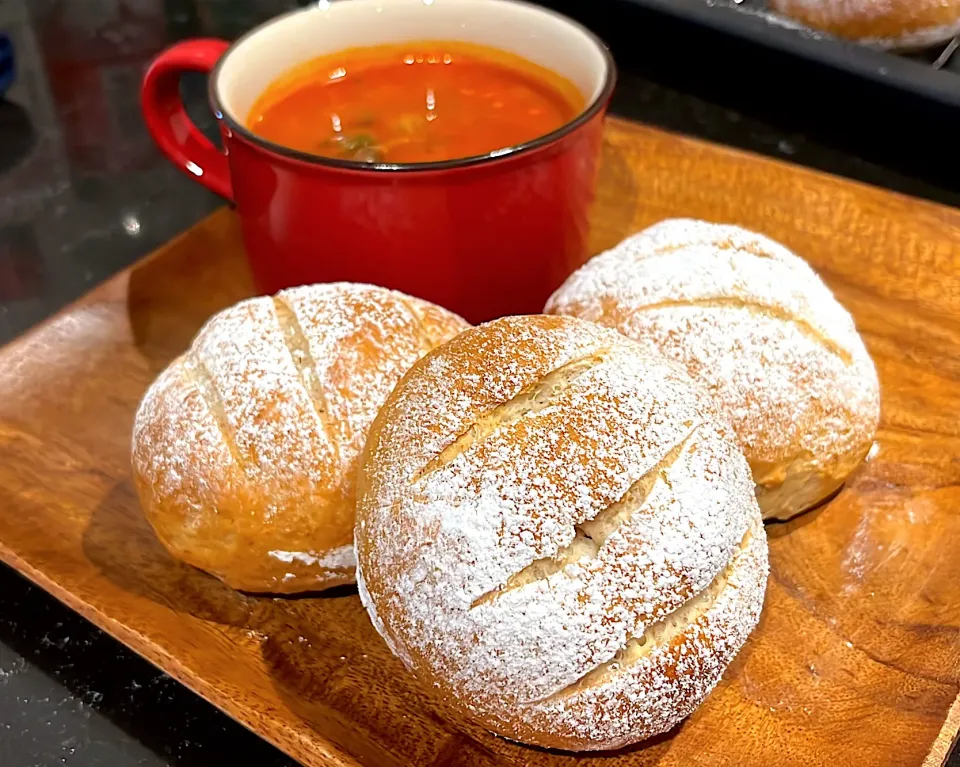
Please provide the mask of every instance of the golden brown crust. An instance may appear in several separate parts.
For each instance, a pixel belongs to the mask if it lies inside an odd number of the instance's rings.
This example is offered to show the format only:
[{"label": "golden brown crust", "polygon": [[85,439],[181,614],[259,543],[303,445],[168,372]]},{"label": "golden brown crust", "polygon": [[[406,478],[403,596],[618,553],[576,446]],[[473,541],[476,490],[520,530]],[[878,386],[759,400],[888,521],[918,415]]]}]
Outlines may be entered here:
[{"label": "golden brown crust", "polygon": [[146,516],[172,555],[211,573],[239,590],[290,593],[326,588],[354,581],[353,531],[356,463],[370,423],[398,379],[422,354],[467,326],[459,317],[417,299],[372,286],[333,284],[292,289],[271,298],[251,299],[221,312],[207,323],[188,350],[160,375],[145,395],[135,420],[132,453],[134,479]]},{"label": "golden brown crust", "polygon": [[[766,574],[766,544],[746,462],[712,403],[680,368],[643,350],[618,333],[570,317],[509,317],[467,331],[420,360],[395,388],[370,431],[359,474],[356,538],[359,592],[374,624],[396,655],[456,711],[505,736],[535,744],[579,750],[613,748],[668,729],[702,700],[757,622]],[[751,565],[730,567],[747,540]],[[634,650],[649,633],[651,644],[643,653]],[[684,626],[678,633],[667,627],[672,619]]]},{"label": "golden brown crust", "polygon": [[812,28],[825,30],[841,38],[892,48],[918,48],[948,40],[960,31],[960,0],[770,0],[770,9],[791,17]]}]

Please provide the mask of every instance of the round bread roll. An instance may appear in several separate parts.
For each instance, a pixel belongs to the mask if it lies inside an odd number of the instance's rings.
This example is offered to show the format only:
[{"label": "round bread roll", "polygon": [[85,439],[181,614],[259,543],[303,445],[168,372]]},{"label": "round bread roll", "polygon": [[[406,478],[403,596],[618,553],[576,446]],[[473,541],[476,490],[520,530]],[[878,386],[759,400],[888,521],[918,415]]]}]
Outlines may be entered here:
[{"label": "round bread roll", "polygon": [[459,317],[424,301],[378,287],[342,283],[307,286],[241,302],[209,319],[185,354],[172,362],[147,391],[134,420],[132,455],[133,476],[147,518],[170,553],[243,591],[293,593],[355,582],[353,535],[357,462],[370,424],[398,380],[417,359],[467,326]]},{"label": "round bread roll", "polygon": [[821,502],[837,489],[869,452],[879,423],[879,386],[876,371],[850,316],[806,262],[768,238],[736,227],[680,219],[661,222],[593,259],[574,273],[548,301],[546,312],[574,316],[614,328],[646,347],[679,362],[712,393],[733,425],[756,480],[758,500],[765,519],[787,519]]},{"label": "round bread roll", "polygon": [[713,404],[677,365],[644,354],[638,345],[612,331],[568,317],[507,317],[467,331],[416,364],[389,397],[370,433],[359,475],[356,537],[359,592],[376,628],[403,663],[463,715],[508,738],[535,745],[572,750],[614,749],[667,730],[702,703],[759,619],[767,573],[766,541],[746,462]]},{"label": "round bread roll", "polygon": [[945,42],[960,33],[960,0],[770,0],[770,8],[810,27],[824,30],[839,37],[885,49],[920,49]]}]

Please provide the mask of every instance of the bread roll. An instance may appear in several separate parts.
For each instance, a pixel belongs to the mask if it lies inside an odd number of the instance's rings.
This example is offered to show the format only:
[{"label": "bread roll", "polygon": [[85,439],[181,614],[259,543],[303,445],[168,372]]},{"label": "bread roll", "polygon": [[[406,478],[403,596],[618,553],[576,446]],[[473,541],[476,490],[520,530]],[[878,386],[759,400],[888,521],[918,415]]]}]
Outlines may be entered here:
[{"label": "bread roll", "polygon": [[766,542],[746,462],[713,405],[678,366],[644,354],[638,346],[617,333],[572,318],[509,317],[469,330],[417,363],[390,396],[370,432],[359,476],[357,539],[359,591],[374,624],[397,657],[463,715],[508,738],[540,746],[576,750],[617,748],[669,729],[704,700],[759,619],[767,572]]},{"label": "bread roll", "polygon": [[356,464],[369,426],[393,387],[414,361],[467,326],[460,318],[432,304],[382,288],[341,283],[302,287],[242,302],[210,318],[185,354],[173,362],[148,389],[135,418],[132,455],[133,477],[147,518],[170,553],[244,591],[290,593],[354,582],[353,536]]},{"label": "bread roll", "polygon": [[771,9],[795,19],[808,26],[827,31],[839,37],[885,49],[920,49],[945,42],[960,33],[960,0],[769,0]]},{"label": "bread roll", "polygon": [[805,262],[770,239],[739,228],[688,220],[667,220],[628,239],[613,250],[595,257],[570,277],[548,302],[546,312],[574,316],[615,328],[653,352],[659,352],[680,363],[713,394],[732,423],[752,469],[764,518],[788,519],[825,499],[836,490],[869,452],[879,422],[879,387],[876,371],[851,318]]}]

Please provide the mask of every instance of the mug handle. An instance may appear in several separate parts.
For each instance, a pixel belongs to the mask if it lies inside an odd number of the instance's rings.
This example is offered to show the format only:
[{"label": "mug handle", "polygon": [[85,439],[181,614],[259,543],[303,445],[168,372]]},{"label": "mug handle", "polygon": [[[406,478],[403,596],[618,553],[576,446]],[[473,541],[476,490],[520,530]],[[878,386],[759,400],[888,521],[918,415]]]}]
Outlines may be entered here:
[{"label": "mug handle", "polygon": [[225,41],[213,38],[200,38],[177,43],[159,54],[146,71],[141,88],[142,109],[148,129],[161,150],[178,168],[217,194],[231,201],[233,197],[229,167],[225,153],[206,138],[187,115],[179,90],[180,75],[185,71],[210,72],[230,44]]}]

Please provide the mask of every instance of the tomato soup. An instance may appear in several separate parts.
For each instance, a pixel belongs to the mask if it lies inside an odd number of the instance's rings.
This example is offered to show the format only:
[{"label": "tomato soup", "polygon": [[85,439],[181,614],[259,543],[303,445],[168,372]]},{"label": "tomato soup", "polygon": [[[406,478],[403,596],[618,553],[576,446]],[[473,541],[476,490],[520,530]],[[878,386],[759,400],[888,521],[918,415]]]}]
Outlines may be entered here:
[{"label": "tomato soup", "polygon": [[584,100],[572,82],[523,58],[495,49],[466,43],[431,41],[350,49],[305,63],[278,79],[254,102],[246,125],[259,136],[295,150],[328,157],[374,163],[404,163],[435,162],[487,154],[524,143],[554,131],[573,119],[584,107]]}]

